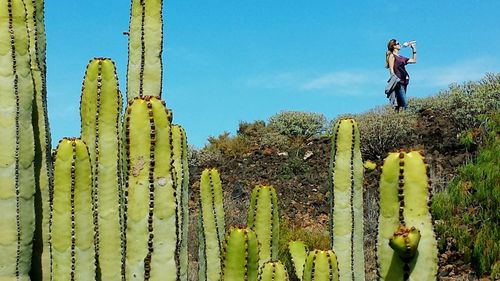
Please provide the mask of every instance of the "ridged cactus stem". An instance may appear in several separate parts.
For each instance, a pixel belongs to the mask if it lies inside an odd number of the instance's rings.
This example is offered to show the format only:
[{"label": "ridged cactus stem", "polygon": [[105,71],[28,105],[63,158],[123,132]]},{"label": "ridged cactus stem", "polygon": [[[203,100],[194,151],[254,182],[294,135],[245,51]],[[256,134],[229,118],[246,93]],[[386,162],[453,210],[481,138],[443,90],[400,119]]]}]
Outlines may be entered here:
[{"label": "ridged cactus stem", "polygon": [[288,247],[288,252],[290,256],[291,263],[291,267],[293,270],[289,269],[290,271],[290,275],[299,280],[303,280],[303,274],[306,261],[309,253],[306,245],[302,241],[298,240],[289,242]]},{"label": "ridged cactus stem", "polygon": [[247,222],[247,226],[255,231],[260,244],[260,263],[261,265],[266,261],[271,260],[276,260],[278,256],[279,232],[279,217],[277,197],[274,187],[259,185],[253,189],[250,200],[250,205],[248,211]]},{"label": "ridged cactus stem", "polygon": [[263,264],[260,268],[259,272],[258,281],[288,281],[289,277],[287,271],[284,266],[280,261],[268,261]]},{"label": "ridged cactus stem", "polygon": [[339,264],[340,280],[365,280],[363,243],[364,245],[363,232],[363,166],[360,148],[360,136],[357,124],[353,119],[344,119],[337,122],[334,129],[330,167],[330,231],[332,248],[337,255]]},{"label": "ridged cactus stem", "polygon": [[339,274],[337,258],[334,252],[330,250],[327,251],[315,250],[310,252],[306,260],[303,276],[303,281],[339,281]]},{"label": "ridged cactus stem", "polygon": [[176,255],[179,268],[180,281],[188,281],[188,241],[189,237],[188,233],[189,225],[189,210],[188,206],[189,196],[189,175],[187,139],[184,129],[179,125],[171,125],[172,143],[172,157],[176,180],[176,187],[177,213],[178,230],[181,232],[177,234],[179,238],[178,252]]},{"label": "ridged cactus stem", "polygon": [[116,68],[112,60],[105,58],[95,58],[89,62],[83,83],[80,110],[82,125],[82,140],[86,142],[89,148],[94,179],[92,192],[95,205],[94,216],[94,221],[96,240],[96,259],[98,263],[98,275],[104,280],[121,280],[121,258],[123,254],[121,241],[122,225],[122,211],[121,207],[122,197],[120,155],[121,157],[120,119],[122,104],[116,73]]},{"label": "ridged cactus stem", "polygon": [[132,0],[129,33],[129,56],[127,74],[127,97],[129,101],[135,97],[150,96],[160,96],[162,91],[162,62],[161,57],[162,53],[163,37],[162,0]]},{"label": "ridged cactus stem", "polygon": [[92,172],[89,152],[84,142],[79,139],[73,138],[60,140],[54,159],[54,189],[52,205],[52,215],[50,223],[50,241],[52,248],[53,264],[51,280],[95,280],[96,276],[94,241],[92,190]]},{"label": "ridged cactus stem", "polygon": [[28,273],[30,269],[35,225],[34,220],[35,216],[34,205],[35,183],[34,158],[35,148],[34,143],[33,122],[34,80],[31,69],[29,30],[27,22],[27,13],[22,0],[0,0],[0,81],[0,136],[0,209],[3,213],[0,217],[0,279],[7,280],[29,280]]},{"label": "ridged cactus stem", "polygon": [[259,244],[256,235],[254,231],[245,227],[231,227],[227,233],[224,241],[223,252],[223,275],[222,280],[227,281],[233,280],[256,281],[258,277],[259,259]]},{"label": "ridged cactus stem", "polygon": [[44,20],[44,0],[23,1],[27,12],[27,22],[29,31],[31,66],[35,88],[35,100],[33,106],[33,128],[35,139],[35,181],[36,185],[35,202],[35,210],[36,224],[33,251],[32,266],[30,274],[32,279],[37,280],[49,280],[50,274],[50,247],[48,242],[49,200],[49,194],[51,189],[52,179],[51,144],[50,132],[48,119],[47,106],[46,72],[45,57],[45,45],[46,47]]},{"label": "ridged cactus stem", "polygon": [[223,202],[223,192],[219,172],[215,169],[206,169],[202,172],[200,186],[199,231],[199,281],[216,281],[221,280],[222,268],[221,261],[221,257],[225,231],[225,224]]},{"label": "ridged cactus stem", "polygon": [[378,273],[382,280],[409,280],[414,281],[435,280],[437,272],[437,244],[434,234],[433,224],[428,205],[430,201],[430,186],[427,165],[421,153],[417,151],[408,152],[391,153],[384,161],[379,189],[380,203],[380,212],[378,229],[377,250]]},{"label": "ridged cactus stem", "polygon": [[129,102],[126,112],[125,125],[125,139],[126,165],[125,178],[126,182],[124,215],[125,247],[125,261],[121,268],[124,279],[129,280],[179,280],[179,269],[175,259],[178,252],[178,240],[177,207],[174,182],[174,174],[171,156],[172,143],[170,127],[171,116],[164,103],[159,98],[146,96],[142,98],[136,98]]}]

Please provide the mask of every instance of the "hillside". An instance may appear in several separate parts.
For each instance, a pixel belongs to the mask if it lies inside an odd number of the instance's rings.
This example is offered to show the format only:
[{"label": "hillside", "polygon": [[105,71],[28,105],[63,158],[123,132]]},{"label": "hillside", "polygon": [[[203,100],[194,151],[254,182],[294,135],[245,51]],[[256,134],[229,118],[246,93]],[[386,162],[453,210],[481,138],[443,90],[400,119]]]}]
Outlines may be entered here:
[{"label": "hillside", "polygon": [[[192,151],[190,168],[191,210],[191,231],[195,233],[199,183],[199,177],[203,169],[214,167],[220,171],[225,195],[226,225],[245,224],[246,212],[250,192],[256,184],[271,184],[277,189],[282,225],[282,237],[308,239],[318,247],[328,247],[328,173],[331,145],[329,134],[330,124],[319,115],[301,116],[305,129],[298,133],[280,131],[279,117],[287,127],[284,116],[300,113],[280,113],[268,122],[258,121],[240,124],[237,136],[223,135],[209,139],[210,144],[199,151]],[[485,119],[500,112],[500,74],[489,74],[480,81],[452,86],[447,90],[428,98],[410,100],[410,106],[405,112],[396,113],[389,107],[376,108],[365,113],[351,116],[358,121],[361,133],[363,160],[369,160],[380,166],[387,152],[403,149],[414,149],[423,150],[429,164],[433,195],[446,190],[449,183],[457,176],[459,167],[474,160],[485,139]],[[366,169],[364,183],[365,231],[365,256],[367,280],[375,280],[376,274],[375,247],[378,213],[378,184],[380,169]],[[440,236],[439,280],[478,280],[476,270],[472,264],[464,260],[463,253],[458,251],[452,239]],[[190,254],[196,259],[196,243],[192,243]],[[296,237],[301,235],[315,237]]]}]

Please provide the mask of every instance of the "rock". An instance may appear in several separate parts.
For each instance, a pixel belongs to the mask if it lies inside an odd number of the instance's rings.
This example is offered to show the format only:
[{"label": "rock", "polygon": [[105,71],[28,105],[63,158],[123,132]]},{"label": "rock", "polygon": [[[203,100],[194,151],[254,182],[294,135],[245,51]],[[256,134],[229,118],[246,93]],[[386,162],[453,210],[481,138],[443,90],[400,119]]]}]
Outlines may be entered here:
[{"label": "rock", "polygon": [[306,151],[306,153],[304,155],[303,160],[305,161],[312,157],[313,156],[313,152],[311,151]]}]

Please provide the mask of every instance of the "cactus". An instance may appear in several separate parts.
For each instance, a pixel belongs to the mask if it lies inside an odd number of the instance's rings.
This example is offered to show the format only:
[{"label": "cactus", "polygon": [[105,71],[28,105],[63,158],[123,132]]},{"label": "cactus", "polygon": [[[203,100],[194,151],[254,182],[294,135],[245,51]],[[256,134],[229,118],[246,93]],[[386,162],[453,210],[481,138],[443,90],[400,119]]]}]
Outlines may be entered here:
[{"label": "cactus", "polygon": [[289,279],[288,274],[283,264],[279,261],[268,261],[263,264],[260,269],[258,279],[260,281],[288,281]]},{"label": "cactus", "polygon": [[34,195],[35,191],[35,174],[34,165],[35,151],[33,125],[33,102],[35,97],[33,77],[31,69],[29,30],[27,22],[27,14],[23,0],[0,0],[0,132],[0,209],[3,213],[0,217],[0,279],[5,280],[29,280],[28,274],[31,266],[32,244],[35,227]]},{"label": "cactus", "polygon": [[33,106],[33,126],[35,145],[35,182],[36,186],[35,201],[35,206],[36,224],[34,241],[32,267],[30,275],[34,280],[49,280],[50,274],[50,247],[48,242],[49,208],[49,195],[51,188],[52,180],[51,143],[50,132],[48,120],[47,107],[46,75],[45,52],[46,43],[44,21],[44,0],[36,0],[34,1],[24,1],[27,14],[27,21],[29,33],[30,47],[31,66],[35,88],[35,100]]},{"label": "cactus", "polygon": [[94,240],[92,190],[92,173],[89,152],[84,142],[79,139],[69,139],[65,138],[59,142],[54,159],[54,187],[50,225],[50,241],[52,248],[52,280],[95,280],[96,276],[94,245]]},{"label": "cactus", "polygon": [[127,97],[129,101],[135,97],[150,96],[160,96],[162,91],[162,63],[161,59],[163,39],[162,0],[132,0],[129,33],[129,56],[127,74]]},{"label": "cactus", "polygon": [[207,280],[212,281],[220,280],[222,271],[221,258],[222,247],[224,239],[225,227],[223,200],[223,194],[219,172],[215,169],[205,169],[201,175],[200,192],[199,227],[199,280],[203,281]]},{"label": "cactus", "polygon": [[315,250],[310,252],[306,260],[304,269],[303,278],[302,280],[307,281],[339,281],[339,272],[338,267],[337,258],[334,252],[330,250],[327,251]]},{"label": "cactus", "polygon": [[171,116],[164,103],[157,97],[147,97],[135,98],[129,102],[126,112],[125,125],[125,149],[126,157],[124,211],[125,260],[122,266],[122,276],[128,280],[177,280],[179,276],[179,266],[176,262],[176,254],[178,250],[177,236],[179,232],[176,217],[176,201],[173,168],[171,164],[171,137],[170,124]]},{"label": "cactus", "polygon": [[298,240],[299,241],[295,241],[289,242],[288,247],[288,251],[292,264],[293,270],[290,271],[290,274],[294,279],[303,280],[303,275],[305,263],[308,256],[308,250],[306,246],[303,242]]},{"label": "cactus", "polygon": [[256,235],[254,231],[245,227],[231,227],[227,233],[224,241],[223,252],[223,275],[222,280],[229,281],[235,280],[256,281],[258,276],[259,260],[259,244]]},{"label": "cactus", "polygon": [[410,280],[414,281],[421,280],[435,280],[437,272],[437,246],[433,230],[432,219],[427,205],[430,199],[429,178],[426,172],[427,166],[421,153],[417,151],[407,153],[390,153],[384,161],[380,183],[380,212],[378,229],[377,250],[378,272],[381,279],[394,281],[403,280]]},{"label": "cactus", "polygon": [[339,266],[340,280],[365,280],[363,241],[363,165],[361,157],[359,131],[356,122],[352,119],[345,119],[337,122],[334,129],[330,167],[330,231],[332,248],[337,255]]},{"label": "cactus", "polygon": [[253,190],[251,195],[247,218],[247,223],[248,227],[255,231],[260,245],[260,263],[270,260],[276,260],[278,256],[279,230],[279,218],[277,197],[275,189],[271,186],[258,185]]},{"label": "cactus", "polygon": [[121,273],[122,247],[121,243],[122,221],[121,205],[122,197],[120,157],[121,152],[120,127],[120,117],[122,105],[122,99],[119,91],[115,65],[112,60],[105,58],[96,58],[89,62],[83,84],[80,111],[82,123],[81,138],[88,145],[94,178],[92,192],[95,205],[94,218],[96,241],[96,258],[98,265],[98,274],[104,280],[121,280]]},{"label": "cactus", "polygon": [[188,204],[189,198],[188,194],[189,188],[189,174],[187,144],[187,139],[184,129],[178,125],[171,125],[172,139],[172,154],[176,180],[176,199],[178,203],[177,208],[177,219],[179,232],[179,242],[180,246],[176,255],[178,259],[180,274],[180,281],[188,281],[188,247],[189,213]]}]

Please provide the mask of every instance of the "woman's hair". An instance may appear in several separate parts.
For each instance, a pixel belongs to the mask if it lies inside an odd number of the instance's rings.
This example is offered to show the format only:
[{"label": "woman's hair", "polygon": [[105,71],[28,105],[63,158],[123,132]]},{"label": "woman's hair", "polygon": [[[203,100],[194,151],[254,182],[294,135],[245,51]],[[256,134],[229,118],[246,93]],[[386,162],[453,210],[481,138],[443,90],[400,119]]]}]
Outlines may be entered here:
[{"label": "woman's hair", "polygon": [[386,63],[385,68],[389,68],[389,59],[390,53],[391,55],[394,49],[395,44],[396,46],[397,40],[395,39],[390,39],[387,45],[386,58]]}]

